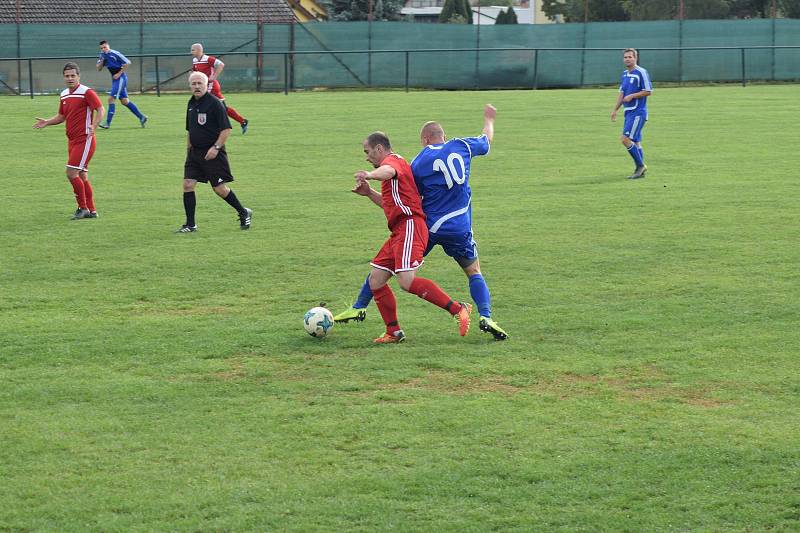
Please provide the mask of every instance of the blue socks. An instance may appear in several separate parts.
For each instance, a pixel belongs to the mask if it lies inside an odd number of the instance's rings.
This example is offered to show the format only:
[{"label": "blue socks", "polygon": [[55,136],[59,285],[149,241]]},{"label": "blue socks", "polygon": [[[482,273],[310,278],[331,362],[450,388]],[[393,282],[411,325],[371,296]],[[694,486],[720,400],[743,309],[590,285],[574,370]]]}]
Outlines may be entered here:
[{"label": "blue socks", "polygon": [[469,277],[469,283],[470,293],[473,300],[478,308],[480,316],[485,317],[491,317],[491,306],[489,289],[484,279],[481,274],[475,274]]},{"label": "blue socks", "polygon": [[130,111],[138,118],[141,120],[143,117],[142,113],[140,112],[135,104],[129,100],[127,106]]},{"label": "blue socks", "polygon": [[106,119],[106,125],[110,125],[112,120],[115,113],[115,103],[111,103],[110,105],[109,103],[108,111]]},{"label": "blue socks", "polygon": [[629,153],[635,162],[637,168],[644,165],[643,158],[643,153],[634,142],[630,147],[626,147]]},{"label": "blue socks", "polygon": [[369,274],[365,280],[364,284],[363,284],[356,301],[353,305],[354,308],[359,309],[363,309],[367,308],[369,304],[372,299],[373,295],[369,285]]},{"label": "blue socks", "polygon": [[[481,316],[486,317],[491,317],[491,301],[489,288],[481,274],[475,274],[469,277],[469,287],[472,300],[475,302]],[[357,309],[363,309],[367,308],[373,296],[369,286],[369,276],[367,276],[356,301],[352,306]]]}]

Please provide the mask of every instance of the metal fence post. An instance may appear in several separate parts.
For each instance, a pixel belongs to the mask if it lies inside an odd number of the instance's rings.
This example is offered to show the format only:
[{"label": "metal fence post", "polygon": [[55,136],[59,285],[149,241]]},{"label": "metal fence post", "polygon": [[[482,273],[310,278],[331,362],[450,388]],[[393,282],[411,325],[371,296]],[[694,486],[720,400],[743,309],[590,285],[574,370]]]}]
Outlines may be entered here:
[{"label": "metal fence post", "polygon": [[32,65],[32,60],[28,59],[29,80],[29,84],[30,98],[33,99],[34,97],[34,86],[33,82]]},{"label": "metal fence post", "polygon": [[160,97],[160,80],[159,59],[157,55],[155,57],[156,83],[156,88],[157,96]]},{"label": "metal fence post", "polygon": [[746,86],[746,71],[745,52],[745,48],[741,48],[741,61],[742,83],[742,87]]},{"label": "metal fence post", "polygon": [[533,88],[534,90],[538,88],[538,60],[539,50],[535,48],[534,53],[534,61],[533,84]]},{"label": "metal fence post", "polygon": [[289,56],[288,52],[283,54],[284,62],[284,94],[288,96],[289,88]]},{"label": "metal fence post", "polygon": [[410,52],[406,49],[405,54],[405,92],[409,92],[409,58]]}]

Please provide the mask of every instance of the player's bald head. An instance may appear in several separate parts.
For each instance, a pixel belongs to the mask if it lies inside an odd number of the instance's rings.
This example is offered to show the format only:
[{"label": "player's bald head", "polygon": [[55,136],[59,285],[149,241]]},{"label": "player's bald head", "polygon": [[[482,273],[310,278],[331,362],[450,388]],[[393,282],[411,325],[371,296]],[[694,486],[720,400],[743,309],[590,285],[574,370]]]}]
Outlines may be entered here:
[{"label": "player's bald head", "polygon": [[200,43],[196,43],[191,45],[191,54],[198,59],[202,57],[204,50],[203,45]]},{"label": "player's bald head", "polygon": [[423,124],[420,133],[420,137],[424,145],[442,142],[444,141],[445,135],[443,128],[440,123],[434,121],[430,121]]}]

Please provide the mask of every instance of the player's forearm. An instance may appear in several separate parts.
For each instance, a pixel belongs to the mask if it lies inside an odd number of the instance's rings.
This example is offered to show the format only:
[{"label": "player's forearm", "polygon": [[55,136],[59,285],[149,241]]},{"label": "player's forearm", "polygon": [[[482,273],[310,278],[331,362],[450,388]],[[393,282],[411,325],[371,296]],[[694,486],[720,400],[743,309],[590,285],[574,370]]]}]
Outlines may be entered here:
[{"label": "player's forearm", "polygon": [[370,189],[369,199],[374,203],[379,206],[381,206],[381,194],[373,189]]},{"label": "player's forearm", "polygon": [[64,122],[65,118],[63,115],[58,114],[45,121],[45,126],[56,125]]},{"label": "player's forearm", "polygon": [[374,180],[379,181],[384,181],[392,179],[396,176],[396,170],[392,166],[388,165],[384,165],[374,170],[366,173],[366,179]]},{"label": "player's forearm", "polygon": [[623,93],[619,93],[614,106],[613,111],[615,111],[619,109],[623,102],[624,97]]},{"label": "player's forearm", "polygon": [[129,63],[127,63],[122,65],[118,73],[120,74],[125,73],[126,70],[128,69]]},{"label": "player's forearm", "polygon": [[494,121],[486,119],[482,132],[484,136],[485,134],[490,144],[492,142],[494,133]]},{"label": "player's forearm", "polygon": [[215,68],[215,73],[214,71],[213,79],[219,79],[225,67],[224,63],[220,63],[218,67]]},{"label": "player's forearm", "polygon": [[93,119],[93,127],[95,131],[96,131],[100,122],[101,122],[105,115],[105,108],[101,105],[96,111],[95,115]]},{"label": "player's forearm", "polygon": [[226,142],[232,131],[233,130],[229,128],[221,131],[215,143],[217,145],[224,145]]}]

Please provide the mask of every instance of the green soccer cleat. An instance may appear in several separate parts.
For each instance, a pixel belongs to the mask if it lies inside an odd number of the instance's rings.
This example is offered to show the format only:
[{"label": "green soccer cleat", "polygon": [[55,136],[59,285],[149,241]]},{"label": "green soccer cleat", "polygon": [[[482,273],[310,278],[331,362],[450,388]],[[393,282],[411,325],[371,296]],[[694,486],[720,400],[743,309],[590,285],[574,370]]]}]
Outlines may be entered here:
[{"label": "green soccer cleat", "polygon": [[352,307],[349,308],[336,316],[334,316],[334,323],[346,323],[354,320],[360,322],[364,320],[366,316],[366,309],[359,309]]},{"label": "green soccer cleat", "polygon": [[506,340],[508,337],[507,333],[495,322],[491,318],[480,316],[479,327],[481,331],[491,333],[494,337],[495,340]]}]

